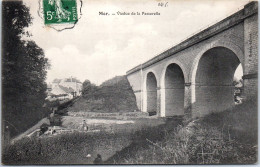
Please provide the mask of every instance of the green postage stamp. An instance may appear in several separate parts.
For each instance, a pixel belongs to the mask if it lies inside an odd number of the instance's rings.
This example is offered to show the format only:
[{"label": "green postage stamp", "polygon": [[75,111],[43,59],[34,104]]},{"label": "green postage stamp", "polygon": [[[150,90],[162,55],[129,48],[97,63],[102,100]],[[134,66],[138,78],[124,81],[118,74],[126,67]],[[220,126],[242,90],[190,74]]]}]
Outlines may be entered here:
[{"label": "green postage stamp", "polygon": [[76,0],[43,0],[44,18],[45,25],[46,24],[57,24],[70,23],[74,24],[78,19],[77,10],[77,5]]}]

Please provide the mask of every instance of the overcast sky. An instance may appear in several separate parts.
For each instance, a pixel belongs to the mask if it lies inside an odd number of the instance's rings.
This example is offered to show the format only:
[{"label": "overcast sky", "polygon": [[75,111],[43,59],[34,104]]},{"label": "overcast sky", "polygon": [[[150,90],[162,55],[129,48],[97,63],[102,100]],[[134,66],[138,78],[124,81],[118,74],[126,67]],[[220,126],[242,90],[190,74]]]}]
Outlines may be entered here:
[{"label": "overcast sky", "polygon": [[[130,1],[124,0],[83,0],[82,15],[78,23],[74,28],[60,32],[45,27],[43,21],[37,14],[38,7],[38,1],[34,0],[25,0],[26,5],[30,7],[31,14],[34,18],[33,23],[28,30],[34,35],[30,38],[36,42],[44,50],[46,57],[50,60],[51,68],[48,72],[47,77],[47,83],[51,82],[53,79],[74,76],[83,82],[86,79],[98,84],[117,75],[124,75],[128,70],[160,53],[208,25],[216,22],[235,12],[249,1],[247,0],[217,0],[207,0],[193,1],[189,0],[183,1],[171,0],[167,1],[149,0],[134,0]],[[98,15],[100,11],[114,13],[119,12],[159,12],[161,16],[106,16]],[[159,7],[157,2],[168,2],[168,7]]]}]

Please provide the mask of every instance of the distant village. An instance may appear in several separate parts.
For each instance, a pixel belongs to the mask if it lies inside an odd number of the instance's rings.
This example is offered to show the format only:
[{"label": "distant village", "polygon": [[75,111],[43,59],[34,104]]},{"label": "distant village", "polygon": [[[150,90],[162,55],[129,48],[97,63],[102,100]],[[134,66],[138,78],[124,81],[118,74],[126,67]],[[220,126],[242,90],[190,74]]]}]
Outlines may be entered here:
[{"label": "distant village", "polygon": [[47,85],[47,96],[46,100],[52,101],[56,100],[60,100],[60,101],[73,99],[73,98],[81,95],[82,85],[82,84],[79,80],[74,77],[69,77],[71,78],[55,79],[52,82]]}]

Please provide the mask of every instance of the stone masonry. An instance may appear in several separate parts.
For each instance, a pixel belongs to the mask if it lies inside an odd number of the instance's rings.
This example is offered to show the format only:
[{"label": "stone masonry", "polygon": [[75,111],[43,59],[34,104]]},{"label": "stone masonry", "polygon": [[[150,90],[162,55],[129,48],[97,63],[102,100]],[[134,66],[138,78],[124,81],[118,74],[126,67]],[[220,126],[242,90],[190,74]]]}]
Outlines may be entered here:
[{"label": "stone masonry", "polygon": [[244,90],[243,94],[244,98],[257,97],[258,55],[258,2],[250,2],[241,10],[223,20],[204,30],[175,46],[142,64],[135,67],[127,72],[127,77],[131,85],[136,97],[137,105],[141,111],[145,112],[156,111],[158,116],[162,117],[180,115],[189,115],[193,117],[199,117],[214,112],[226,110],[234,105],[233,96],[233,87],[232,83],[235,70],[241,62],[243,69]]}]

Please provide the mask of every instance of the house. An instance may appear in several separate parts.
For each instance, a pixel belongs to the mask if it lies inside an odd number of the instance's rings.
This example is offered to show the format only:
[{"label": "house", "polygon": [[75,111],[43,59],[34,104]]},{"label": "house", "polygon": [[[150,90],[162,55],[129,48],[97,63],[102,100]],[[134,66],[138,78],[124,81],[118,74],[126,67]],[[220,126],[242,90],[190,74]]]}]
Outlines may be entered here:
[{"label": "house", "polygon": [[67,88],[72,88],[74,90],[75,94],[75,96],[80,96],[81,94],[82,87],[82,83],[78,80],[75,78],[72,77],[68,78],[62,79],[59,81],[59,85],[60,85]]},{"label": "house", "polygon": [[52,84],[47,85],[47,99],[51,100],[56,99],[63,100],[67,99],[71,99],[77,96],[79,96],[81,95],[82,83],[78,80],[76,78],[70,77],[71,78],[58,79],[54,79],[52,83]]},{"label": "house", "polygon": [[74,97],[74,93],[75,91],[71,88],[64,87],[60,85],[56,85],[52,88],[51,95],[53,97],[55,97],[60,100],[68,99],[72,99]]}]

